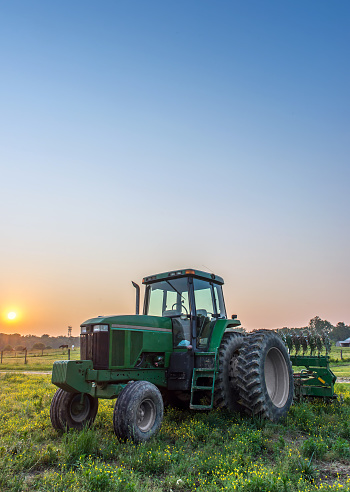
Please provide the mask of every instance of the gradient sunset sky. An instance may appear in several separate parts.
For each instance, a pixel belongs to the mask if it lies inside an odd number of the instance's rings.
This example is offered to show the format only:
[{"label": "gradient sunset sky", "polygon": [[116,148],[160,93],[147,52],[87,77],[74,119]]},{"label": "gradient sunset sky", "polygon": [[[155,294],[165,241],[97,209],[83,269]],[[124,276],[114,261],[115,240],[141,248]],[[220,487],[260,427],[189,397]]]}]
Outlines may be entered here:
[{"label": "gradient sunset sky", "polygon": [[[349,99],[350,77],[350,1],[317,0],[274,1],[270,0],[191,1],[139,0],[13,1],[0,0],[0,35],[1,57],[0,100],[1,229],[0,256],[0,333],[66,334],[68,324],[78,336],[80,323],[95,315],[134,313],[135,291],[130,281],[140,282],[143,276],[183,267],[212,271],[225,278],[224,292],[229,315],[236,313],[246,329],[305,326],[315,314],[335,324],[340,320],[350,325],[350,227]],[[10,310],[18,314],[12,322],[6,317]]]}]

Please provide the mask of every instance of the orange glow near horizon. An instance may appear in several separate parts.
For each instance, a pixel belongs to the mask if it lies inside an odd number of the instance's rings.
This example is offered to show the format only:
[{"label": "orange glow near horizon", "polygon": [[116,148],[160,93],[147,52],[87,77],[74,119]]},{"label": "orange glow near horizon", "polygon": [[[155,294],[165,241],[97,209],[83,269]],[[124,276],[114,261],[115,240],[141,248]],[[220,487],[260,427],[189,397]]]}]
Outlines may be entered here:
[{"label": "orange glow near horizon", "polygon": [[17,309],[17,307],[14,307],[3,310],[1,317],[5,325],[11,325],[18,324],[18,323],[22,318],[21,314],[21,310]]}]

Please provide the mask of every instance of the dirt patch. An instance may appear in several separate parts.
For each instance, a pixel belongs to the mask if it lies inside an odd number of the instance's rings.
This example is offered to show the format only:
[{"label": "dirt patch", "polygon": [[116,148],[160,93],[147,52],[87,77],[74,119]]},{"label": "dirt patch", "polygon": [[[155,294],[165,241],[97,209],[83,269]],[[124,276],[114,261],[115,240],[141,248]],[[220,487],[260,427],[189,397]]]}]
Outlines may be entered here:
[{"label": "dirt patch", "polygon": [[4,373],[19,374],[26,374],[43,375],[48,375],[52,374],[52,371],[27,371],[9,370],[0,370],[0,373]]},{"label": "dirt patch", "polygon": [[350,378],[342,377],[337,377],[337,378],[336,382],[339,383],[350,383]]},{"label": "dirt patch", "polygon": [[319,463],[320,474],[319,478],[320,478],[322,482],[326,482],[331,485],[334,484],[335,479],[341,482],[346,480],[349,474],[349,465],[344,463],[336,462],[331,463],[323,462]]}]

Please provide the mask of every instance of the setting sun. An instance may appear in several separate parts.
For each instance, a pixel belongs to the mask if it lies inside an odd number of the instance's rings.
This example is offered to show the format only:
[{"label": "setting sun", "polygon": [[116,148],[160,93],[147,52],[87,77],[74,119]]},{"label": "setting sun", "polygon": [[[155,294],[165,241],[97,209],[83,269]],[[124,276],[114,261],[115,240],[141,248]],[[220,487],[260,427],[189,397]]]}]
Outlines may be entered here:
[{"label": "setting sun", "polygon": [[8,319],[12,320],[16,318],[16,313],[14,312],[9,312],[7,316],[8,318]]}]

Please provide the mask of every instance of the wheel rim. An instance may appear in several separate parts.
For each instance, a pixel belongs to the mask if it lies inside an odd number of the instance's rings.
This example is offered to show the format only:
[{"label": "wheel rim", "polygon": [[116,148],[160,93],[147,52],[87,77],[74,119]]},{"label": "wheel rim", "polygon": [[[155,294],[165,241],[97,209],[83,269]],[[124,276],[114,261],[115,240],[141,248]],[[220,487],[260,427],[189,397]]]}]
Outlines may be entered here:
[{"label": "wheel rim", "polygon": [[280,408],[284,406],[288,398],[289,392],[289,376],[288,365],[280,350],[274,347],[268,351],[265,362],[265,380],[268,394],[273,404]]},{"label": "wheel rim", "polygon": [[153,427],[156,417],[156,410],[155,405],[153,401],[149,399],[145,399],[140,403],[137,413],[137,425],[139,429],[143,432],[147,432]]},{"label": "wheel rim", "polygon": [[85,394],[83,398],[83,403],[81,403],[81,396],[82,395],[78,394],[73,397],[73,398],[71,402],[70,409],[70,415],[72,419],[76,422],[80,422],[80,423],[86,420],[86,419],[89,415],[90,411],[90,403],[89,399]]},{"label": "wheel rim", "polygon": [[239,353],[239,352],[237,349],[230,360],[228,370],[229,381],[232,386],[235,386],[236,384],[237,364],[237,360]]}]

